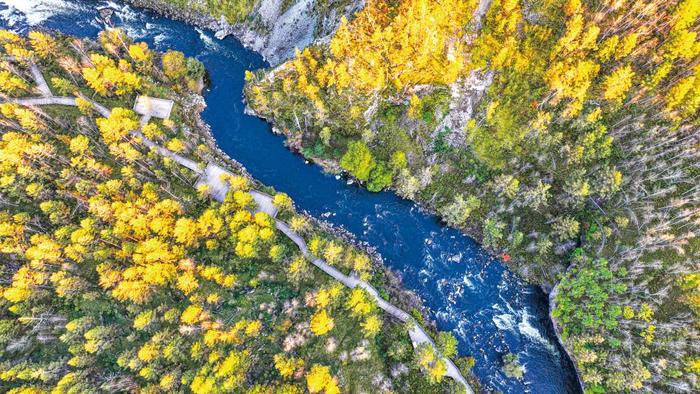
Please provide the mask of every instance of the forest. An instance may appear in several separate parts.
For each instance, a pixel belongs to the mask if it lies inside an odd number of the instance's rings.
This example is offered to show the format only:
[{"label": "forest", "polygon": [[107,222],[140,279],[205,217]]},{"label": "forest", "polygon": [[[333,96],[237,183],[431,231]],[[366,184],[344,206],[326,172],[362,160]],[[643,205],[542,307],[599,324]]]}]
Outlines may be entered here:
[{"label": "forest", "polygon": [[475,0],[368,0],[363,10],[343,22],[331,38],[297,52],[295,58],[270,70],[251,70],[247,75],[246,97],[251,108],[286,135],[288,146],[335,173],[343,172],[361,182],[370,191],[389,189],[438,213],[447,224],[465,230],[529,281],[553,288],[555,324],[576,365],[587,392],[697,392],[700,388],[700,255],[700,192],[698,188],[700,127],[700,2],[693,0],[658,1],[492,0],[486,10]]},{"label": "forest", "polygon": [[[176,51],[156,52],[142,42],[135,42],[119,29],[111,29],[94,41],[35,30],[24,36],[0,29],[0,258],[0,391],[9,393],[164,392],[326,393],[375,391],[436,393],[455,392],[457,383],[445,378],[446,366],[441,356],[456,356],[456,340],[450,334],[432,332],[437,346],[412,347],[407,325],[425,322],[417,309],[411,311],[415,320],[404,325],[388,317],[363,288],[348,289],[320,271],[275,226],[275,218],[256,210],[252,190],[270,193],[279,218],[308,241],[311,254],[321,257],[337,269],[373,283],[383,297],[404,307],[401,294],[388,287],[386,273],[366,252],[321,229],[312,219],[295,211],[292,199],[252,179],[239,165],[217,152],[198,114],[203,108],[204,66]],[[210,198],[208,187],[196,187],[197,172],[178,163],[184,156],[201,168],[212,162],[232,172],[221,179],[230,190],[222,202]],[[138,95],[173,100],[174,106],[168,118],[141,116],[131,109]],[[472,361],[464,358],[456,361],[467,375]]]}]

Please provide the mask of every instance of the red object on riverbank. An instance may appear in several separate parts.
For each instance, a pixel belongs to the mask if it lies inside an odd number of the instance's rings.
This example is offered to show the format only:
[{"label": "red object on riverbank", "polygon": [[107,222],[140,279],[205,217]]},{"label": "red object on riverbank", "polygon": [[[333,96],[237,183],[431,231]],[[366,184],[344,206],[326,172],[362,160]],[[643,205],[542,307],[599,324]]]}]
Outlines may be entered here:
[{"label": "red object on riverbank", "polygon": [[501,257],[503,261],[507,263],[508,262],[511,260],[511,256],[508,254],[502,254]]}]

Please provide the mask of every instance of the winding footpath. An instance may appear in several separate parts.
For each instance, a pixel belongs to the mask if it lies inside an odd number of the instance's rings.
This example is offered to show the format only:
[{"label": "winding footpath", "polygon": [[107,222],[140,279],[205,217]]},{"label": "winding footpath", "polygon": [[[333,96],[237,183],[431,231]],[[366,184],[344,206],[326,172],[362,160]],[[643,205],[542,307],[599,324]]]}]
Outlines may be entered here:
[{"label": "winding footpath", "polygon": [[[284,222],[276,218],[278,212],[272,201],[272,196],[257,190],[249,191],[256,204],[255,212],[264,212],[274,218],[276,227],[280,231],[297,245],[303,255],[318,268],[347,287],[353,289],[360,286],[373,297],[379,307],[390,315],[402,322],[410,324],[409,333],[414,348],[424,344],[428,344],[433,347],[447,367],[446,376],[451,378],[463,386],[466,394],[474,394],[473,390],[454,363],[448,358],[441,355],[435,343],[430,336],[410,315],[382,298],[377,290],[370,284],[354,276],[347,276],[323,260],[311,254],[304,239]],[[223,202],[230,186],[221,180],[224,174],[233,176],[233,174],[214,163],[209,163],[203,168],[197,163],[160,146],[143,135],[139,129],[130,133],[136,137],[147,147],[189,169],[200,176],[195,186],[206,185],[210,196],[216,201]],[[41,97],[33,97],[8,100],[11,102],[26,106],[58,105],[77,106],[76,97],[54,96],[38,67],[32,63],[30,69]],[[80,98],[91,103],[93,107],[101,116],[106,118],[110,116],[111,110],[93,101],[81,96]],[[142,115],[140,123],[143,127],[150,119],[152,115],[147,113]]]},{"label": "winding footpath", "polygon": [[[275,218],[277,228],[295,243],[299,248],[304,256],[308,258],[314,265],[346,286],[350,288],[360,287],[367,291],[375,300],[378,306],[390,315],[403,322],[411,322],[409,331],[409,335],[415,348],[423,344],[427,343],[434,347],[437,352],[437,347],[433,340],[417,322],[407,313],[383,299],[372,285],[355,277],[344,275],[343,273],[331,266],[323,260],[311,255],[303,238],[289,228],[287,224]],[[454,363],[449,358],[440,356],[446,364],[447,370],[445,375],[453,379],[464,386],[466,393],[473,394],[473,391],[468,383]]]}]

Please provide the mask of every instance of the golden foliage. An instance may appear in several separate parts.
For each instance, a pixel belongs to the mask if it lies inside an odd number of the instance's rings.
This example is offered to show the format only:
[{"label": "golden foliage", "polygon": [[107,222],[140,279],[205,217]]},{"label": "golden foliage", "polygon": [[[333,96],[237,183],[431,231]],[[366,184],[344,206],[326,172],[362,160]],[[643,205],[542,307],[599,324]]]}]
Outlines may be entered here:
[{"label": "golden foliage", "polygon": [[335,327],[333,318],[329,316],[328,312],[324,309],[314,314],[311,320],[310,327],[312,331],[315,335],[320,336],[326,334]]},{"label": "golden foliage", "polygon": [[94,53],[89,56],[93,67],[83,67],[82,74],[88,84],[94,91],[103,96],[110,96],[114,95],[121,96],[132,92],[140,88],[142,82],[140,77],[136,74],[130,71],[129,65],[121,60],[118,66],[113,59],[103,55]]}]

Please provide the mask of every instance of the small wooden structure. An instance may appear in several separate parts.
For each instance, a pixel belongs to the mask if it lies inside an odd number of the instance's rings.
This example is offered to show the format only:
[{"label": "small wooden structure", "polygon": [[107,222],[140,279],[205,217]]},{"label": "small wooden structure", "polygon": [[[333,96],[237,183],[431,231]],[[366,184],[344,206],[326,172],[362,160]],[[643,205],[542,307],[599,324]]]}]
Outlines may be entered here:
[{"label": "small wooden structure", "polygon": [[140,115],[164,119],[168,119],[171,113],[174,103],[172,100],[155,98],[141,95],[136,98],[133,110]]}]

